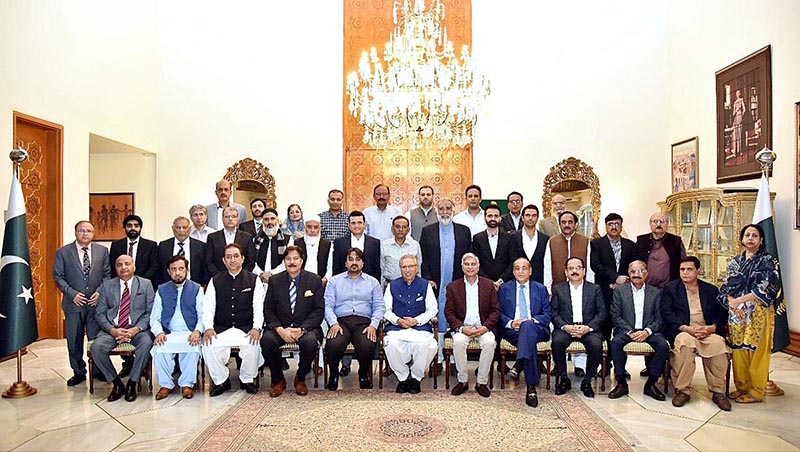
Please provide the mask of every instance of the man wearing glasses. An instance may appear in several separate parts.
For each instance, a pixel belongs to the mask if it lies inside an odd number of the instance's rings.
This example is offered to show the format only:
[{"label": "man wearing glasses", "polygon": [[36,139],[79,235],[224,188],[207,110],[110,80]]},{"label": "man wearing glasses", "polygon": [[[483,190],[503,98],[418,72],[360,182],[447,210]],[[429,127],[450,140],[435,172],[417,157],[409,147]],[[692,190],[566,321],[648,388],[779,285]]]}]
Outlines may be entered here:
[{"label": "man wearing glasses", "polygon": [[507,195],[507,206],[510,211],[501,217],[500,228],[507,232],[511,233],[522,229],[523,225],[522,217],[523,197],[521,193],[513,191]]}]

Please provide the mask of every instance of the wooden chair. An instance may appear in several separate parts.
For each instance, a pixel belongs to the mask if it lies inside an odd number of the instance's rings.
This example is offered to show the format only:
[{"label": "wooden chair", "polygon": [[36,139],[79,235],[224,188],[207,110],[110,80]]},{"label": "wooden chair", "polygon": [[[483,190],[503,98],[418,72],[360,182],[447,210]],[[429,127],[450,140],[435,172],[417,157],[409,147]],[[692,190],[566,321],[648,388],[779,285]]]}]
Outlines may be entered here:
[{"label": "wooden chair", "polygon": [[[445,367],[444,372],[445,385],[446,389],[450,389],[450,359],[453,355],[453,340],[449,333],[444,337],[443,354],[444,363]],[[479,341],[473,338],[470,341],[467,346],[467,357],[478,355],[479,356],[481,352]],[[492,364],[489,370],[489,388],[493,390],[494,360],[494,356],[492,359]]]},{"label": "wooden chair", "polygon": [[[89,388],[90,395],[94,393],[94,362],[91,350],[91,346],[94,341],[89,341],[87,345],[88,370]],[[118,345],[109,352],[109,356],[127,356],[132,357],[134,356],[135,348],[131,343],[123,343]],[[148,360],[145,366],[143,376],[148,383],[148,388],[151,393],[153,389],[152,374],[152,358],[148,355]],[[142,385],[141,380],[137,382],[137,391],[142,392]]]},{"label": "wooden chair", "polygon": [[[323,350],[323,381],[327,386],[328,376],[327,355]],[[354,355],[355,351],[354,347],[352,343],[350,343],[345,350],[344,355]],[[370,384],[374,386],[374,370],[372,365],[370,365],[369,372],[369,376]],[[325,343],[324,341],[322,345],[324,347]]]},{"label": "wooden chair", "polygon": [[[501,389],[505,389],[506,363],[509,356],[517,357],[516,356],[518,348],[503,338],[500,343],[500,364],[501,374],[500,379]],[[537,355],[542,360],[545,365],[546,384],[544,388],[550,389],[550,376],[552,364],[551,341],[537,342]]]},{"label": "wooden chair", "polygon": [[[624,346],[623,351],[629,356],[636,356],[653,357],[656,353],[649,344],[645,342],[638,342],[632,341]],[[662,377],[664,381],[664,395],[668,394],[669,368],[669,360],[668,358]],[[607,359],[604,345],[604,352],[603,367]]]},{"label": "wooden chair", "polygon": [[[314,375],[314,387],[315,389],[319,388],[319,376],[321,371],[318,360],[318,352],[315,352],[315,356],[313,360],[312,371]],[[300,353],[300,348],[296,343],[294,344],[287,343],[280,347],[281,353],[285,352],[289,352]],[[263,366],[261,371],[260,376],[263,376]]]},{"label": "wooden chair", "polygon": [[[384,346],[384,328],[387,321],[382,319],[379,326],[378,333],[378,349],[379,383],[379,389],[383,389],[384,365],[389,366],[386,362],[386,358]],[[433,374],[433,388],[438,390],[438,372],[436,372],[436,364],[438,364],[438,352],[434,357],[429,367],[431,376]],[[438,321],[435,316],[429,323],[432,328],[434,340],[437,340],[437,348],[438,346],[438,334],[436,334],[437,330]]]},{"label": "wooden chair", "polygon": [[[602,354],[600,362],[600,368],[595,378],[599,377],[601,379],[600,392],[606,391],[606,373],[608,350],[608,343],[604,340],[602,343]],[[566,353],[570,355],[585,354],[586,350],[584,345],[582,342],[574,341],[566,348]],[[557,386],[561,375],[555,375],[556,384]],[[651,347],[651,354],[654,354]]]}]

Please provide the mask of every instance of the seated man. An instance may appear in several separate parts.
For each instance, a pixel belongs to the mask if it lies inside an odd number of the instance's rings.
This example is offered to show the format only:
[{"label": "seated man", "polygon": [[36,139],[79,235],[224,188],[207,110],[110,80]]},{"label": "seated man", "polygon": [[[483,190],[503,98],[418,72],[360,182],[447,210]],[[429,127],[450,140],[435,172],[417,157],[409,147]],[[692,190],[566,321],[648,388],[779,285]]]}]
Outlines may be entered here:
[{"label": "seated man", "polygon": [[[134,275],[135,267],[132,256],[124,254],[116,258],[115,265],[117,277],[104,281],[99,290],[99,299],[96,309],[96,319],[101,331],[90,347],[95,364],[109,382],[113,382],[113,388],[108,397],[109,402],[115,401],[125,395],[125,400],[131,402],[137,399],[137,384],[143,373],[145,366],[150,358],[149,353],[153,343],[149,329],[149,319],[154,299],[154,293],[150,280]],[[127,342],[135,347],[134,358],[127,387],[122,382],[108,354],[118,345]]]},{"label": "seated man", "polygon": [[266,330],[261,339],[262,353],[270,368],[271,382],[270,397],[279,397],[287,386],[283,371],[283,361],[280,347],[288,343],[297,344],[300,350],[299,366],[294,379],[295,393],[301,396],[308,395],[308,390],[305,379],[311,369],[323,336],[321,329],[324,313],[323,286],[321,278],[312,272],[302,270],[304,258],[302,250],[299,246],[288,246],[285,251],[283,263],[286,271],[270,276],[263,308]]},{"label": "seated man", "polygon": [[209,283],[203,301],[202,325],[206,328],[203,337],[204,346],[202,352],[212,380],[211,397],[218,396],[231,389],[228,365],[232,346],[238,347],[241,364],[239,375],[240,388],[252,394],[257,392],[254,380],[263,361],[259,346],[260,333],[263,322],[263,304],[265,296],[264,286],[254,274],[243,269],[244,258],[241,246],[237,243],[225,245],[223,259],[226,270],[213,277]]},{"label": "seated man", "polygon": [[614,336],[609,347],[617,383],[609,394],[611,400],[629,394],[625,368],[627,356],[623,349],[629,342],[646,342],[654,349],[655,355],[648,367],[649,375],[644,387],[644,394],[663,402],[667,397],[655,386],[664,369],[670,348],[662,333],[661,306],[661,293],[657,288],[645,284],[647,273],[647,263],[638,259],[629,264],[628,271],[630,282],[617,286],[614,290],[611,308],[612,322],[615,328]]},{"label": "seated man", "polygon": [[666,284],[662,292],[661,305],[666,337],[674,346],[672,353],[672,378],[676,393],[671,403],[676,407],[681,407],[690,400],[692,379],[695,373],[695,353],[699,354],[702,358],[706,381],[712,394],[712,400],[721,410],[731,411],[731,403],[725,395],[725,385],[728,361],[727,356],[728,350],[724,338],[728,317],[725,307],[717,302],[718,290],[714,285],[698,279],[700,271],[700,260],[693,255],[682,259],[679,266],[680,278]]},{"label": "seated man", "polygon": [[329,326],[325,348],[330,373],[327,386],[330,391],[338,390],[339,364],[348,345],[352,342],[359,365],[359,385],[361,389],[371,389],[370,372],[377,339],[377,328],[385,310],[380,284],[377,279],[363,272],[364,262],[364,252],[352,246],[346,253],[346,272],[335,275],[329,280],[325,290],[325,319]]},{"label": "seated man", "polygon": [[202,328],[202,302],[204,294],[200,285],[188,278],[188,260],[183,256],[176,255],[169,259],[167,270],[171,280],[160,285],[156,293],[150,320],[151,331],[155,337],[154,346],[151,350],[153,357],[158,384],[160,388],[156,395],[156,400],[165,399],[173,390],[175,385],[172,376],[176,354],[179,362],[180,374],[178,381],[183,397],[189,399],[193,397],[197,373],[197,365],[200,355],[200,339]]},{"label": "seated man", "polygon": [[467,346],[472,339],[478,340],[481,350],[478,368],[476,390],[483,397],[489,397],[491,393],[487,385],[489,372],[493,360],[496,343],[494,330],[500,317],[500,311],[493,281],[478,276],[479,260],[473,253],[465,253],[461,260],[461,265],[464,277],[456,280],[447,285],[446,290],[445,317],[452,332],[453,344],[453,353],[457,371],[458,384],[452,389],[452,394],[457,396],[462,394],[468,390],[467,354]]},{"label": "seated man", "polygon": [[385,325],[384,347],[387,361],[398,379],[396,392],[416,394],[421,391],[420,383],[428,367],[438,351],[437,343],[433,336],[433,331],[429,322],[437,315],[438,305],[431,286],[428,281],[418,277],[418,261],[415,255],[407,254],[398,259],[401,277],[390,282],[384,294],[385,312],[384,317],[389,323]]},{"label": "seated man", "polygon": [[593,398],[595,394],[591,383],[596,375],[598,366],[602,358],[602,326],[607,315],[600,286],[585,280],[585,262],[580,257],[569,257],[565,263],[566,281],[556,285],[553,289],[552,306],[554,329],[552,343],[552,353],[555,364],[556,374],[561,377],[555,391],[555,395],[562,395],[571,389],[571,382],[567,373],[566,362],[566,350],[573,341],[582,342],[587,352],[587,365],[580,389],[586,397]]},{"label": "seated man", "polygon": [[519,372],[524,370],[527,388],[526,405],[533,407],[538,407],[538,397],[536,387],[539,380],[537,342],[548,341],[550,334],[549,325],[551,321],[550,303],[547,290],[543,284],[530,279],[532,271],[529,259],[521,256],[513,262],[512,267],[514,280],[501,284],[498,295],[501,314],[500,318],[503,338],[518,348],[515,364],[510,372],[513,379],[517,377]]}]

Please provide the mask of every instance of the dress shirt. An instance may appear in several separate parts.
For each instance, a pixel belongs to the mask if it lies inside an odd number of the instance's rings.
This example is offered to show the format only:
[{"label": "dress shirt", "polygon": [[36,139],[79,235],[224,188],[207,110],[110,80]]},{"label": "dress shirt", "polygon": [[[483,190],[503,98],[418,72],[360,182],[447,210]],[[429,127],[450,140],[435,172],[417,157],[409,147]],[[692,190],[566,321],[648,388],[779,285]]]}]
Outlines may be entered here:
[{"label": "dress shirt", "polygon": [[[270,275],[275,275],[285,271],[285,265],[283,261],[278,265],[274,268],[272,268],[272,255],[270,247],[272,246],[273,242],[268,236],[260,246],[267,246],[265,265],[263,270],[257,263],[252,272],[252,273],[258,276],[265,272],[270,272]],[[293,241],[291,238],[286,247],[293,245]]]},{"label": "dress shirt", "polygon": [[440,254],[440,279],[438,288],[439,292],[438,300],[442,300],[443,304],[446,297],[446,285],[452,282],[455,253],[455,245],[454,226],[450,223],[444,226],[441,222],[438,224],[440,236],[439,238]]},{"label": "dress shirt", "polygon": [[475,218],[470,214],[468,209],[455,215],[452,220],[453,222],[467,226],[471,232],[471,236],[483,231],[487,228],[484,217],[484,211],[481,209]]},{"label": "dress shirt", "polygon": [[[76,240],[75,244],[77,249],[77,250],[79,261],[80,261],[81,269],[83,269],[84,255],[83,246],[79,245]],[[90,241],[90,243],[86,245],[87,251],[86,249],[86,254],[88,254],[88,259],[91,268],[91,264],[92,254],[91,252],[92,248],[92,244]]]},{"label": "dress shirt", "polygon": [[523,228],[521,232],[522,236],[522,243],[524,252],[529,261],[533,256],[538,245],[538,232],[534,229],[534,234],[532,238],[528,235],[527,231]]},{"label": "dress shirt", "polygon": [[582,324],[584,320],[582,314],[583,308],[582,304],[583,300],[583,289],[584,285],[582,282],[576,286],[570,281],[569,282],[571,302],[572,310],[573,324]]},{"label": "dress shirt", "polygon": [[[119,281],[119,289],[120,309],[121,305],[122,295],[125,289],[125,284],[126,282],[121,279]],[[127,281],[127,282],[129,292],[129,296],[132,302],[133,293],[132,290],[132,285],[133,277]],[[119,308],[117,314],[114,319],[114,325],[118,327],[120,323],[119,312]],[[128,320],[130,329],[134,326],[130,324],[130,304],[129,306],[129,318]]]},{"label": "dress shirt", "polygon": [[[545,251],[544,262],[544,284],[550,293],[553,280],[553,276],[552,259],[550,246],[550,242],[548,241]],[[585,268],[586,272],[584,281],[594,282],[594,273],[591,267],[591,260],[590,243],[590,239],[587,243]],[[571,250],[571,237],[566,237],[568,249],[569,250],[568,255],[572,255]],[[558,271],[563,271],[563,266],[559,266]]]},{"label": "dress shirt", "polygon": [[[161,321],[163,306],[163,301],[158,291],[156,291],[154,302],[150,317],[150,329],[153,335],[156,336],[164,331]],[[170,332],[186,332],[190,331],[183,317],[180,304],[184,282],[177,289],[177,304],[169,325]],[[196,312],[200,313],[195,330],[200,332],[204,332],[202,318],[202,305],[204,294],[201,288],[196,295],[195,306]]]},{"label": "dress shirt", "polygon": [[620,270],[619,267],[621,259],[622,246],[621,245],[621,238],[614,240],[607,236],[612,250],[614,255],[615,261],[615,268],[618,272]]},{"label": "dress shirt", "polygon": [[[319,236],[315,240],[307,235],[304,240],[306,245],[306,251],[305,270],[318,275],[318,264],[319,242]],[[330,279],[332,275],[332,266],[333,260],[332,256],[333,250],[332,244],[329,248],[329,254],[327,260],[327,267],[323,279]]]},{"label": "dress shirt", "polygon": [[487,230],[487,237],[490,248],[491,253],[493,258],[496,258],[496,254],[498,242],[498,236],[499,230],[493,235]]},{"label": "dress shirt", "polygon": [[[519,287],[522,286],[523,290],[527,297],[526,301],[530,310],[531,303],[530,296],[530,289],[529,282],[521,284],[517,281],[516,298],[516,302],[515,313],[513,319],[508,321],[505,326],[508,329],[512,329],[512,324],[513,320],[522,319],[529,319],[530,312],[526,313],[521,313],[521,302],[519,294]],[[535,318],[531,318],[535,323],[540,323]]]},{"label": "dress shirt", "polygon": [[226,229],[223,230],[226,244],[226,246],[232,243],[234,243],[235,235],[236,237],[237,230],[235,229],[231,232],[230,232]]},{"label": "dress shirt", "polygon": [[371,319],[370,326],[377,328],[381,319],[384,315],[385,307],[380,283],[374,278],[362,272],[359,276],[352,278],[346,271],[334,276],[329,280],[325,289],[325,319],[330,327],[338,322],[338,318],[352,315],[364,317]]},{"label": "dress shirt", "polygon": [[514,226],[515,230],[518,230],[519,228],[520,223],[521,219],[521,212],[519,216],[515,216],[511,213],[509,211],[509,219],[510,217]]},{"label": "dress shirt", "polygon": [[321,238],[328,240],[332,242],[337,239],[345,236],[349,234],[349,213],[345,211],[340,211],[338,215],[334,216],[329,209],[320,213],[319,212],[321,227]]},{"label": "dress shirt", "polygon": [[206,244],[208,236],[211,233],[216,232],[216,229],[210,227],[206,225],[202,230],[198,230],[193,226],[189,235],[190,237],[201,241]]},{"label": "dress shirt", "polygon": [[362,234],[360,238],[356,238],[355,236],[351,234],[350,237],[351,237],[351,241],[350,246],[353,248],[357,248],[361,250],[362,252],[364,251],[365,243],[365,234]]},{"label": "dress shirt", "polygon": [[130,254],[134,263],[136,262],[136,257],[138,252],[138,248],[140,240],[140,238],[137,238],[136,240],[132,242],[129,238],[125,244],[125,250],[126,256],[128,253],[129,248],[130,250],[131,243],[133,243],[133,246],[132,253]]},{"label": "dress shirt", "polygon": [[471,284],[465,275],[464,279],[466,298],[466,312],[463,324],[465,327],[475,325],[481,326],[479,306],[479,293],[478,286],[479,278],[476,277],[475,282]]},{"label": "dress shirt", "polygon": [[[202,325],[207,329],[213,329],[217,301],[213,278],[209,282],[205,292],[202,303]],[[254,316],[253,323],[253,328],[258,329],[262,329],[264,322],[264,302],[266,293],[265,284],[261,283],[257,278],[253,290],[253,300],[252,300]],[[228,273],[235,278],[238,274]]]},{"label": "dress shirt", "polygon": [[402,245],[398,245],[394,237],[381,241],[381,273],[383,281],[389,282],[401,277],[401,271],[399,265],[400,258],[406,255],[416,255],[418,268],[420,268],[422,261],[420,245],[409,234]]},{"label": "dress shirt", "polygon": [[[438,309],[438,304],[432,288],[428,283],[424,300],[425,304],[425,312],[413,318],[418,322],[419,325],[423,325],[427,323],[437,315]],[[395,325],[400,318],[392,311],[393,307],[393,297],[391,291],[391,287],[387,285],[384,295],[384,301],[385,311],[384,318]]]},{"label": "dress shirt", "polygon": [[[643,325],[644,306],[645,300],[645,292],[646,284],[642,285],[641,289],[637,289],[633,284],[631,284],[633,299],[635,315],[635,321],[634,330],[641,330]],[[652,331],[647,327],[648,334],[652,334]]]},{"label": "dress shirt", "polygon": [[392,205],[388,205],[385,209],[381,210],[376,206],[370,206],[363,211],[366,223],[366,234],[374,237],[382,241],[394,237],[391,230],[393,218],[403,215],[400,209]]},{"label": "dress shirt", "polygon": [[[187,270],[190,274],[191,263],[190,256],[190,242],[191,242],[190,238],[186,238],[183,242],[184,258],[188,261]],[[178,255],[181,248],[179,245],[180,242],[178,238],[174,238],[174,244],[172,253],[172,257]]]}]

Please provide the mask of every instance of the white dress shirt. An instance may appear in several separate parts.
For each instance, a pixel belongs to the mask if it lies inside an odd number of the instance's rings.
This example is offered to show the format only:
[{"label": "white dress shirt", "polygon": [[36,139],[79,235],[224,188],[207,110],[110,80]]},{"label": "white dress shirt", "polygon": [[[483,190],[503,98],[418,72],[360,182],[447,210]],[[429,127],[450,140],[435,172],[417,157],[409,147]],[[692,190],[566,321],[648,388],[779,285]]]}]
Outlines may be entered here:
[{"label": "white dress shirt", "polygon": [[[317,236],[317,240],[312,240],[308,235],[305,238],[306,251],[305,270],[318,275],[319,268],[318,267],[319,239]],[[323,279],[329,279],[332,275],[332,260],[333,247],[332,244],[329,248],[329,254],[327,260],[327,267],[323,277]]]},{"label": "white dress shirt", "polygon": [[393,218],[403,215],[400,209],[392,205],[388,205],[385,209],[381,210],[376,206],[370,206],[363,211],[366,223],[366,229],[365,233],[382,241],[394,237],[391,230]]},{"label": "white dress shirt", "polygon": [[[186,238],[182,243],[183,243],[184,258],[188,261],[187,270],[189,272],[191,271],[190,244],[191,241],[190,238]],[[174,244],[172,254],[172,256],[178,255],[181,248],[179,245],[180,242],[179,239],[174,237]]]},{"label": "white dress shirt", "polygon": [[487,228],[484,217],[484,211],[481,209],[478,214],[474,217],[470,214],[468,209],[456,214],[453,218],[452,222],[468,226],[471,232],[471,236],[483,231]]},{"label": "white dress shirt", "polygon": [[189,235],[190,237],[201,241],[206,244],[208,236],[211,233],[216,232],[216,229],[210,227],[206,225],[202,230],[198,230],[193,226]]},{"label": "white dress shirt", "polygon": [[350,234],[351,240],[350,247],[359,249],[364,252],[365,240],[365,234],[361,234],[363,235],[359,238],[357,238],[352,234]]},{"label": "white dress shirt", "polygon": [[418,268],[421,268],[422,259],[420,246],[409,234],[402,245],[398,245],[394,237],[385,240],[381,242],[381,270],[382,280],[390,282],[395,279],[401,277],[401,271],[399,265],[399,259],[405,255],[416,255]]},{"label": "white dress shirt", "polygon": [[571,302],[573,317],[573,324],[583,324],[583,314],[582,316],[583,307],[582,303],[583,299],[583,290],[584,284],[582,283],[576,286],[570,281],[569,283],[570,291]]},{"label": "white dress shirt", "polygon": [[[641,289],[637,289],[632,283],[630,285],[632,289],[634,309],[635,313],[635,323],[634,328],[637,330],[641,330],[643,325],[644,305],[645,301],[645,294],[646,284],[642,285]],[[652,334],[652,331],[647,327],[648,334]]]},{"label": "white dress shirt", "polygon": [[[418,322],[419,325],[424,325],[437,315],[438,311],[438,304],[432,288],[428,283],[425,298],[425,312],[413,318]],[[395,326],[400,318],[392,311],[393,307],[393,297],[391,291],[391,287],[387,285],[384,295],[385,313],[383,317]]]},{"label": "white dress shirt", "polygon": [[534,231],[533,238],[529,237],[527,232],[524,228],[521,232],[522,236],[522,243],[524,252],[529,261],[533,256],[538,245],[538,231]]},{"label": "white dress shirt", "polygon": [[481,326],[479,307],[479,292],[478,288],[479,278],[476,278],[474,283],[470,284],[466,276],[464,277],[466,297],[466,312],[464,322],[464,326],[469,327],[473,325]]}]

